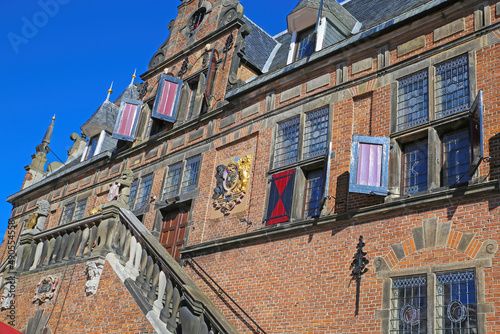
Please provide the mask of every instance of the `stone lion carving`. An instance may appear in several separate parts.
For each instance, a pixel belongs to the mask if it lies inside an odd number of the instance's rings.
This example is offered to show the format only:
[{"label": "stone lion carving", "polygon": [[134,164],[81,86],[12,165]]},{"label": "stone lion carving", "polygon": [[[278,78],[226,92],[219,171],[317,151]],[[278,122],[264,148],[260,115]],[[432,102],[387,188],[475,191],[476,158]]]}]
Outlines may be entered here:
[{"label": "stone lion carving", "polygon": [[124,208],[129,208],[128,204],[129,200],[130,192],[130,188],[133,181],[134,180],[133,173],[130,169],[126,169],[122,171],[119,179],[113,183],[110,187],[110,191],[108,195],[108,202],[102,206],[103,208],[108,206],[115,205]]},{"label": "stone lion carving", "polygon": [[30,215],[28,219],[28,223],[27,224],[26,229],[34,229],[38,231],[43,231],[45,226],[46,219],[48,215],[50,212],[50,203],[46,200],[41,200],[37,202],[35,212]]}]

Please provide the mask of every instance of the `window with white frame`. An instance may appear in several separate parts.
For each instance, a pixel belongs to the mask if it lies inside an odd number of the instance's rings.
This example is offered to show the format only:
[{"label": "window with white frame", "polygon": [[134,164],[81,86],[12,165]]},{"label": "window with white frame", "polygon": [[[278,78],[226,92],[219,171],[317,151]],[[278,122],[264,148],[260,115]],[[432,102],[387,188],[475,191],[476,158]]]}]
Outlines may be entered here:
[{"label": "window with white frame", "polygon": [[163,199],[168,199],[195,190],[198,184],[201,161],[201,155],[196,155],[185,160],[174,164],[168,167],[163,193]]},{"label": "window with white frame", "polygon": [[314,53],[316,45],[316,41],[315,26],[312,26],[308,28],[301,31],[297,33],[296,46],[296,51],[295,60],[299,60],[310,56]]}]

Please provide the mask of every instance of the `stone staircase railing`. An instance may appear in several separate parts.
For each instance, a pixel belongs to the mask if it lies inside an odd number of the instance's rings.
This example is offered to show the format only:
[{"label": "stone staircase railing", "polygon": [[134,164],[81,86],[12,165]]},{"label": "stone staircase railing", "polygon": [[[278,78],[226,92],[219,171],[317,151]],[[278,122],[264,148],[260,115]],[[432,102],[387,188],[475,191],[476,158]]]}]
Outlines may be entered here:
[{"label": "stone staircase railing", "polygon": [[100,213],[75,222],[37,233],[33,230],[24,231],[20,238],[15,269],[18,273],[26,271],[34,272],[48,269],[52,267],[97,257],[106,257],[158,332],[165,333],[204,334],[235,333],[238,332],[181,267],[133,214],[126,209],[110,206]]}]

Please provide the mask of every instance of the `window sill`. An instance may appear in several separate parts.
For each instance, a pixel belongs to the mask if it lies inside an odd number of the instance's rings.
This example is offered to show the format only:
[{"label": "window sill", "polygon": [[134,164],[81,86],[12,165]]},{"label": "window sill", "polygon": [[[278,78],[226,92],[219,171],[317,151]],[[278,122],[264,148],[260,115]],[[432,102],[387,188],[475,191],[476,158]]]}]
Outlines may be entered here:
[{"label": "window sill", "polygon": [[288,235],[296,235],[307,232],[307,229],[313,226],[328,225],[354,218],[384,214],[400,209],[408,210],[412,208],[418,208],[424,205],[435,205],[441,202],[447,202],[453,199],[483,195],[494,192],[495,193],[500,193],[500,180],[492,180],[457,188],[444,188],[434,189],[432,192],[419,194],[408,198],[398,198],[391,201],[364,208],[316,218],[299,219],[288,223],[282,223],[266,226],[248,233],[225,238],[219,239],[185,247],[180,251],[183,257],[188,256],[197,256],[241,247],[247,244],[252,244],[269,242],[271,239],[278,238]]}]

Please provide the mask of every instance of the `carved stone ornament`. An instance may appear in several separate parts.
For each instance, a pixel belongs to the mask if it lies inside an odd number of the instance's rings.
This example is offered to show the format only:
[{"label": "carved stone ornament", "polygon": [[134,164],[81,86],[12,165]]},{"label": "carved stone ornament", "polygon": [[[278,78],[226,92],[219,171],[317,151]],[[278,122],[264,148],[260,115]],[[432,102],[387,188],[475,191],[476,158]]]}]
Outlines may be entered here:
[{"label": "carved stone ornament", "polygon": [[41,200],[37,202],[36,207],[37,207],[34,213],[29,216],[28,221],[26,227],[27,230],[32,229],[39,231],[44,231],[46,219],[50,211],[50,203],[46,200]]},{"label": "carved stone ornament", "polygon": [[250,170],[252,162],[252,156],[248,154],[241,159],[237,157],[230,163],[226,166],[222,165],[217,166],[215,175],[216,181],[216,186],[212,197],[215,210],[218,210],[226,216],[235,208],[235,206],[241,203],[247,191],[247,187],[249,182]]},{"label": "carved stone ornament", "polygon": [[60,278],[55,277],[51,276],[46,276],[41,279],[37,286],[34,298],[33,299],[33,303],[37,302],[40,304],[44,303],[49,300],[53,299],[55,295],[60,282]]},{"label": "carved stone ornament", "polygon": [[14,280],[12,281],[7,281],[4,285],[4,290],[3,294],[1,298],[1,310],[9,309],[11,307],[13,298],[14,298],[16,286],[16,281]]},{"label": "carved stone ornament", "polygon": [[105,261],[106,260],[98,259],[100,260],[88,261],[86,264],[86,273],[88,277],[88,281],[86,283],[85,288],[87,296],[96,294],[100,280]]}]

